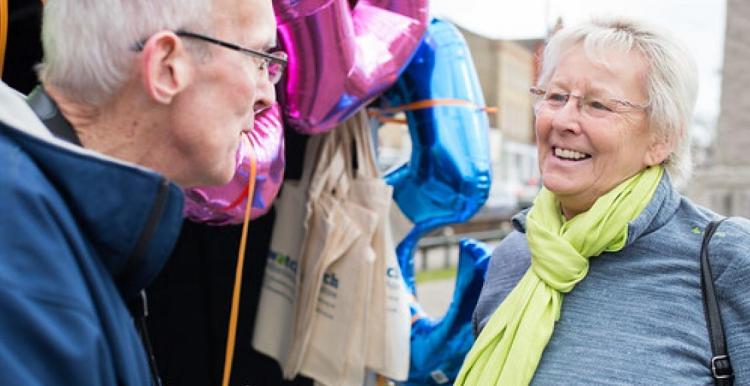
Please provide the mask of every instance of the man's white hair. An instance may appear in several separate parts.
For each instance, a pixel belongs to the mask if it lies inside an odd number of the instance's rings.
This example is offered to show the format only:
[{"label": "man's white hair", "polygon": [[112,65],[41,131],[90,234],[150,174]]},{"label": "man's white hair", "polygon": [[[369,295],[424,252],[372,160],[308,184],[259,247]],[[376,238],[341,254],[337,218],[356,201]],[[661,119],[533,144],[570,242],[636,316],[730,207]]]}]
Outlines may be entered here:
[{"label": "man's white hair", "polygon": [[133,74],[137,52],[134,46],[157,32],[166,30],[191,29],[204,30],[210,28],[213,0],[48,0],[43,10],[42,37],[44,56],[43,61],[38,68],[40,79],[61,89],[69,98],[93,105],[101,105],[111,98]]},{"label": "man's white hair", "polygon": [[642,54],[648,67],[646,78],[646,90],[648,97],[648,115],[651,129],[658,134],[672,137],[675,147],[664,163],[672,178],[675,185],[679,186],[688,179],[692,170],[689,130],[697,95],[698,83],[697,69],[694,59],[687,49],[669,33],[656,27],[640,21],[619,18],[594,20],[568,28],[564,28],[553,35],[545,48],[538,86],[544,88],[554,73],[563,52],[572,46],[582,43],[586,55],[592,60],[606,66],[606,61],[602,59],[605,52],[612,50],[629,53],[633,49]]}]

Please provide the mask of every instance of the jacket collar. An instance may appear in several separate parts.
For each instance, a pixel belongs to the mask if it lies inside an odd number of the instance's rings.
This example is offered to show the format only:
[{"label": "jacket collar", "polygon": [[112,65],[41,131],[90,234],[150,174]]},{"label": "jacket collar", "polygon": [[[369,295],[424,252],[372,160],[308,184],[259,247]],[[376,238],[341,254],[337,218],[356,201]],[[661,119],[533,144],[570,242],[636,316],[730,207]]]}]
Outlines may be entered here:
[{"label": "jacket collar", "polygon": [[627,245],[634,243],[637,239],[644,235],[655,231],[662,227],[674,216],[678,209],[681,201],[681,195],[674,189],[668,172],[665,170],[664,174],[651,200],[638,217],[629,223]]},{"label": "jacket collar", "polygon": [[0,121],[5,125],[0,132],[12,139],[34,160],[66,203],[75,217],[81,231],[91,243],[96,253],[114,278],[124,298],[129,299],[152,280],[163,266],[176,241],[182,221],[183,198],[180,188],[153,171],[103,155],[56,138],[50,133],[25,102],[24,97],[0,82]]},{"label": "jacket collar", "polygon": [[[626,246],[631,244],[644,234],[652,232],[658,229],[668,222],[675,214],[680,204],[681,198],[680,194],[673,188],[669,174],[665,172],[657,187],[653,197],[641,213],[633,221],[628,224],[628,235]],[[526,229],[526,220],[530,207],[513,216],[512,220],[512,224],[515,229],[521,232],[525,233]]]}]

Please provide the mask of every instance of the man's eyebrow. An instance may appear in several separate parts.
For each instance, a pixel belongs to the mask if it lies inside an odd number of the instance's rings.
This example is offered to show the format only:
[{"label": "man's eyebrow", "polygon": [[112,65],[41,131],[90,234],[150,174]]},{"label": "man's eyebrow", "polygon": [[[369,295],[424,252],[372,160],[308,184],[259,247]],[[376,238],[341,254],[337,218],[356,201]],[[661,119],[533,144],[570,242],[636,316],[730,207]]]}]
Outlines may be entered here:
[{"label": "man's eyebrow", "polygon": [[262,49],[267,52],[268,51],[270,51],[279,47],[278,43],[276,39],[274,39],[265,45]]}]

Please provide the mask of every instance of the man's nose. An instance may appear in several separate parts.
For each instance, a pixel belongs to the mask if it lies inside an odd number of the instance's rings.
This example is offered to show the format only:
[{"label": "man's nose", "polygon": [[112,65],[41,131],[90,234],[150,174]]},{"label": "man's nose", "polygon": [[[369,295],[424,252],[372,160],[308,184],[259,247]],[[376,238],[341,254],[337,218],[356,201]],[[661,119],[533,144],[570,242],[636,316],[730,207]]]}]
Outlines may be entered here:
[{"label": "man's nose", "polygon": [[256,114],[261,112],[271,107],[275,103],[276,99],[274,84],[270,82],[269,77],[266,75],[261,76],[257,84],[256,97],[253,108]]}]

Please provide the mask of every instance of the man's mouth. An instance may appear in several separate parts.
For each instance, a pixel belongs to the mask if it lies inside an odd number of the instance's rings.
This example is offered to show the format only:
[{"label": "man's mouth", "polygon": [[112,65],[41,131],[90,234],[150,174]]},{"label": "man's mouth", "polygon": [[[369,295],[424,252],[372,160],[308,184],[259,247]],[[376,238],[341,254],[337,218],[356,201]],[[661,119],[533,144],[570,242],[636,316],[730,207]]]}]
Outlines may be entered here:
[{"label": "man's mouth", "polygon": [[241,132],[245,134],[247,134],[251,132],[254,127],[254,118],[249,118],[244,121],[246,122],[243,126]]}]

